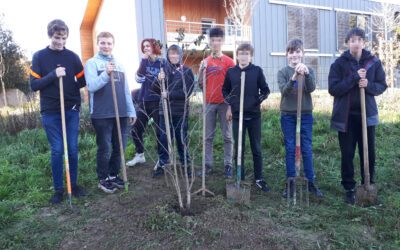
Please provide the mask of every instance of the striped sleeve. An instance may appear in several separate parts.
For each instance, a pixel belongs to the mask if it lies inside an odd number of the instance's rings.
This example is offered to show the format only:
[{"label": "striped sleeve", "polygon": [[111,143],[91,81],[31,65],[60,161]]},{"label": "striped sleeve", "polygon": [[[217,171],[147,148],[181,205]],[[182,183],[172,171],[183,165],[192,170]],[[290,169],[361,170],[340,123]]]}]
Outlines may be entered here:
[{"label": "striped sleeve", "polygon": [[39,59],[39,52],[38,52],[34,54],[32,61],[32,65],[30,71],[30,84],[31,88],[33,91],[37,91],[42,89],[51,84],[57,77],[55,71],[56,70],[52,71],[51,72],[44,76],[42,74],[40,70],[41,67]]}]

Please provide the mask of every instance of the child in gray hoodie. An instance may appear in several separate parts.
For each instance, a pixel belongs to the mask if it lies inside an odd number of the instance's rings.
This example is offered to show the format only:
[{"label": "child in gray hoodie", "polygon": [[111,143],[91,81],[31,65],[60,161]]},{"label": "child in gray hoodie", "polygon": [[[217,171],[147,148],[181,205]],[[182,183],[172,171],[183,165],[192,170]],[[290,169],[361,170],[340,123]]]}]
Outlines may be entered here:
[{"label": "child in gray hoodie", "polygon": [[123,180],[118,177],[121,161],[119,144],[117,130],[116,117],[112,95],[111,74],[113,72],[119,112],[121,130],[124,149],[126,144],[128,121],[132,126],[136,120],[136,113],[133,104],[125,72],[121,64],[115,61],[112,52],[114,45],[114,38],[112,34],[108,32],[101,32],[97,37],[97,44],[99,48],[99,53],[87,61],[85,68],[85,76],[90,97],[90,111],[93,125],[96,132],[96,142],[98,147],[97,154],[97,173],[99,180],[98,187],[106,193],[114,193],[118,188],[122,189],[125,186]]}]

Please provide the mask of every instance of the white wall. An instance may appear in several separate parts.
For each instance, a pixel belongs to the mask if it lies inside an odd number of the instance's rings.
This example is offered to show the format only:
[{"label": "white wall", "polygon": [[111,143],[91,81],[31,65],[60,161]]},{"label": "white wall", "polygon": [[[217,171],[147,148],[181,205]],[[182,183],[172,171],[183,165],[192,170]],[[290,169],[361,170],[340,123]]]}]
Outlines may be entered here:
[{"label": "white wall", "polygon": [[135,80],[135,74],[139,64],[138,48],[140,45],[137,38],[136,16],[135,1],[129,0],[120,0],[116,1],[108,0],[104,0],[102,7],[100,11],[94,31],[96,37],[99,32],[106,31],[111,32],[115,38],[115,46],[113,52],[116,59],[124,66],[131,89],[140,87]]}]

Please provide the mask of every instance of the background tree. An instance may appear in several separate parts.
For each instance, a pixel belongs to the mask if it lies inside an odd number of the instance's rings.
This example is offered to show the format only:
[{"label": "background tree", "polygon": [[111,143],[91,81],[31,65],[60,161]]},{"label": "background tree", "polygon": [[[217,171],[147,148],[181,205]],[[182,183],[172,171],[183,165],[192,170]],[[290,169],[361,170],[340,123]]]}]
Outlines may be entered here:
[{"label": "background tree", "polygon": [[[19,45],[14,41],[12,32],[5,27],[3,20],[4,15],[0,15],[0,53],[2,57],[0,64],[0,71],[2,88],[2,92],[4,92],[4,89],[14,88],[18,88],[25,93],[29,91],[28,79],[28,75],[29,63]],[[3,96],[4,99],[4,93]]]},{"label": "background tree", "polygon": [[373,11],[377,14],[372,16],[372,25],[373,33],[377,33],[377,44],[373,44],[372,50],[377,54],[382,62],[386,75],[386,80],[389,87],[393,88],[395,80],[395,74],[394,70],[399,66],[400,60],[400,40],[398,39],[399,35],[400,27],[400,8],[396,5],[385,3],[381,3],[379,8]]},{"label": "background tree", "polygon": [[[228,19],[231,21],[234,34],[234,52],[233,54],[234,60],[236,63],[237,32],[244,32],[244,25],[250,25],[252,16],[251,14],[255,5],[258,3],[258,0],[224,0],[223,6],[224,6]],[[242,33],[240,41],[238,42],[242,41],[243,35]]]}]

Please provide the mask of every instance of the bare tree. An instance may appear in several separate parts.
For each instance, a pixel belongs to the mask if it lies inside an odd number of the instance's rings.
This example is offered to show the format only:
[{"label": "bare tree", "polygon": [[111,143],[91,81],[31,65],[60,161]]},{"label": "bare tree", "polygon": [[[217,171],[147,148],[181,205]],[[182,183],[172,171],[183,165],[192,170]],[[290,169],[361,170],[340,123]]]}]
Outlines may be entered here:
[{"label": "bare tree", "polygon": [[[190,212],[192,200],[192,188],[195,180],[194,167],[199,158],[198,150],[201,150],[202,142],[193,134],[200,129],[202,119],[194,119],[187,132],[186,139],[184,133],[184,126],[180,126],[180,132],[175,135],[175,129],[172,128],[172,114],[171,103],[168,94],[166,99],[162,100],[163,113],[164,117],[167,115],[169,119],[164,119],[165,127],[164,131],[158,124],[154,124],[167,138],[167,145],[162,145],[163,149],[167,151],[169,156],[169,164],[164,169],[166,176],[167,187],[171,181],[173,188],[177,195],[177,199],[180,211],[184,213]],[[185,78],[189,71],[185,71],[181,66],[177,73],[181,75],[183,84],[183,92],[185,96],[185,100],[184,109],[182,117],[182,125],[189,121],[189,114],[194,115],[202,112],[199,108],[199,99],[195,89],[196,84],[195,79],[189,79],[193,81],[193,87],[188,90]],[[179,164],[177,160],[178,155],[177,148],[177,139],[183,143],[184,157],[183,162]],[[170,82],[165,77],[165,82],[157,79],[161,92],[168,91]],[[202,40],[204,40],[204,35],[200,35],[192,42],[196,47],[200,47]],[[182,61],[182,66],[184,65],[191,53],[184,50],[184,57]],[[182,40],[176,39],[178,44],[184,48],[188,48],[191,43],[182,43]],[[208,45],[202,52],[202,58],[206,57]],[[177,30],[178,33],[181,32],[180,36],[184,36],[184,30]],[[160,48],[164,46],[158,41]],[[190,160],[188,163],[188,154]],[[161,139],[156,137],[156,140]]]},{"label": "bare tree", "polygon": [[0,49],[0,80],[2,87],[3,98],[4,102],[4,106],[8,106],[7,97],[4,80],[4,77],[7,73],[8,69],[7,69],[5,61],[1,51]]},{"label": "bare tree", "polygon": [[[236,61],[236,55],[235,50],[236,52],[237,35],[238,31],[243,33],[245,25],[249,25],[251,22],[252,12],[255,6],[258,2],[258,0],[225,0],[223,5],[225,9],[227,16],[233,25],[234,37],[234,61]],[[243,34],[240,38],[241,42],[243,38]]]},{"label": "bare tree", "polygon": [[387,82],[389,87],[394,87],[395,76],[394,69],[398,66],[400,58],[400,43],[397,38],[398,33],[399,35],[400,21],[400,14],[395,15],[400,11],[400,7],[392,4],[382,2],[379,8],[373,11],[377,14],[372,16],[372,22],[373,32],[377,34],[378,43],[373,45],[372,49],[379,57],[382,62],[386,75]]}]

